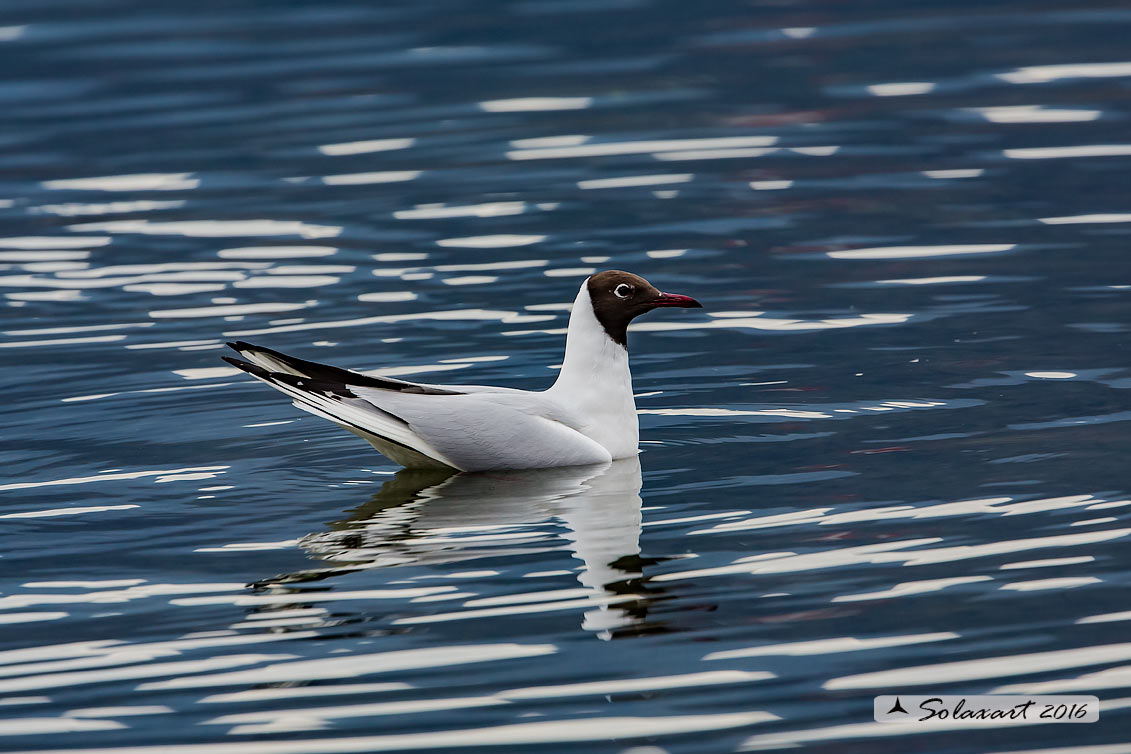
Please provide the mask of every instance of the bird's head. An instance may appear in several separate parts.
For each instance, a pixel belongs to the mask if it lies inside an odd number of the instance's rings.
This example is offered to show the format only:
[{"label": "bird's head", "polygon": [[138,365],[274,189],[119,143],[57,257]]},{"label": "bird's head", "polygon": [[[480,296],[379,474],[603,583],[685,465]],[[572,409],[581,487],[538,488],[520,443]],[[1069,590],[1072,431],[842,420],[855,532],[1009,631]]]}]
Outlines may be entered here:
[{"label": "bird's head", "polygon": [[643,278],[634,274],[617,270],[609,270],[595,274],[588,279],[586,285],[595,316],[611,339],[622,345],[626,345],[627,326],[636,317],[660,307],[701,308],[701,304],[693,298],[684,295],[667,293],[660,291]]}]

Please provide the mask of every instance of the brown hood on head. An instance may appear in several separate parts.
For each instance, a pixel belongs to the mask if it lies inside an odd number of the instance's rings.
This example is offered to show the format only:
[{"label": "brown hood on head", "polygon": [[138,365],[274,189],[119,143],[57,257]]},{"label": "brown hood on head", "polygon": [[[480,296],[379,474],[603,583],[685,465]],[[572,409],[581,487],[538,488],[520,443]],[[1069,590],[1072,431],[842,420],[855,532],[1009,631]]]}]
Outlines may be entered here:
[{"label": "brown hood on head", "polygon": [[587,287],[595,316],[613,341],[627,348],[627,325],[636,317],[658,307],[702,308],[700,303],[689,297],[675,294],[663,293],[639,276],[624,271],[611,270],[598,273],[588,278]]}]

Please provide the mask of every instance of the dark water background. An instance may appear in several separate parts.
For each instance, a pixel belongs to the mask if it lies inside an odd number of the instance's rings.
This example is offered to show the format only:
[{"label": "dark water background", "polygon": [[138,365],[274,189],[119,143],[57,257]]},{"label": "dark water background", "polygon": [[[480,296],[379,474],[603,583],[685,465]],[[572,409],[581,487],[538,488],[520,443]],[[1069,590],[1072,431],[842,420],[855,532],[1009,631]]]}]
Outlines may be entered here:
[{"label": "dark water background", "polygon": [[[809,752],[1075,752],[1128,741],[1131,676],[1128,480],[1129,102],[1131,9],[1110,3],[524,1],[407,3],[6,0],[0,7],[0,285],[3,289],[0,613],[0,749],[262,754],[421,750],[680,753],[789,748]],[[560,357],[566,305],[590,270],[624,268],[705,302],[703,312],[656,312],[631,336],[643,440],[640,466],[457,478],[401,473],[359,441],[223,367],[223,339],[241,338],[360,370],[389,369],[410,379],[545,387]],[[939,731],[871,723],[874,694],[1012,691],[1096,693],[1104,702],[1100,723]]]}]

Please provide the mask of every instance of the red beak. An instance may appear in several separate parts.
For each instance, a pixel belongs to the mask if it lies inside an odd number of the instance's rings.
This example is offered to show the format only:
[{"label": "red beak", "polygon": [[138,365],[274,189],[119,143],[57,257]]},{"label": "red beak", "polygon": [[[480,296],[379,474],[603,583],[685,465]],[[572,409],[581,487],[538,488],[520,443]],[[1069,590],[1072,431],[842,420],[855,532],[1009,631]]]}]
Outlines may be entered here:
[{"label": "red beak", "polygon": [[691,297],[677,294],[661,293],[660,296],[653,300],[652,305],[657,307],[703,308],[701,304]]}]

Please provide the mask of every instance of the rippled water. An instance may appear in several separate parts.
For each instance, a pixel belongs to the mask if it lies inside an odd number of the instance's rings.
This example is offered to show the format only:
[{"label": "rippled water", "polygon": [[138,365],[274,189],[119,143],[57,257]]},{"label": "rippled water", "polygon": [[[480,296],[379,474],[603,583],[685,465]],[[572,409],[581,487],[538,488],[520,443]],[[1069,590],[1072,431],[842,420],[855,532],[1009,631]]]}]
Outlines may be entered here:
[{"label": "rippled water", "polygon": [[[1127,113],[1131,11],[1100,3],[783,3],[525,0],[507,3],[9,1],[0,6],[0,233],[3,543],[0,577],[0,749],[265,754],[376,751],[718,752],[791,747],[812,752],[1065,752],[1127,741],[1131,692],[1127,479],[1129,222]],[[705,311],[654,313],[631,336],[644,451],[638,465],[451,477],[396,468],[350,436],[222,364],[223,340],[240,338],[349,367],[434,381],[547,386],[560,359],[568,303],[590,270],[624,267],[705,302]],[[872,723],[872,696],[889,693],[1083,692],[1105,700],[1099,724],[943,730]]]}]

